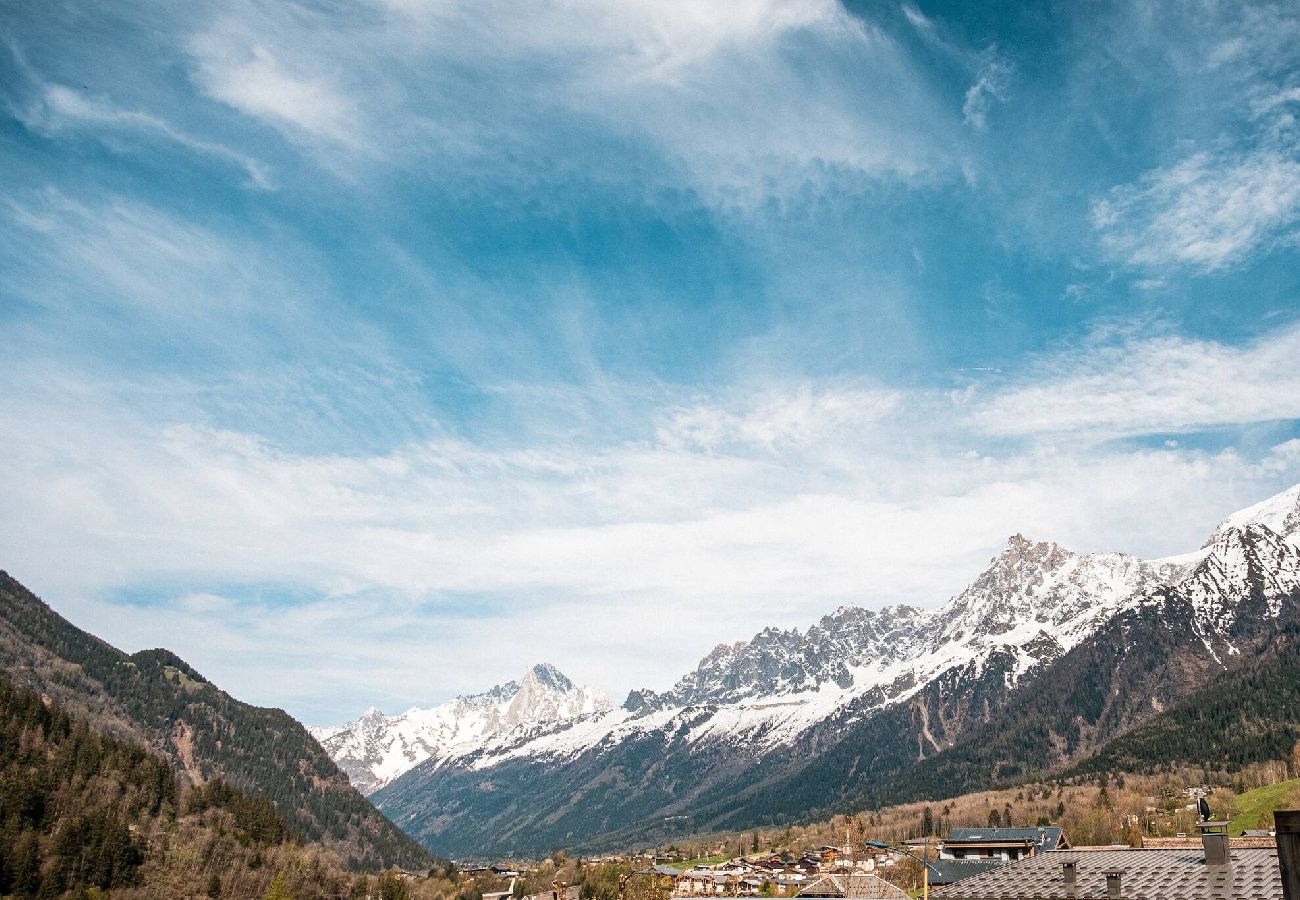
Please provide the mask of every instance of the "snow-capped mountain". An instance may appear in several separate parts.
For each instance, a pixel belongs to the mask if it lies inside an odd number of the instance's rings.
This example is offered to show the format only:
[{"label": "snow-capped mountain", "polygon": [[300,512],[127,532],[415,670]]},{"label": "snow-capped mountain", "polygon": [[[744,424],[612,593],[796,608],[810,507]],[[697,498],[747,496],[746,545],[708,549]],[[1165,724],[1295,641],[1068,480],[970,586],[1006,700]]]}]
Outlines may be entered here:
[{"label": "snow-capped mountain", "polygon": [[905,700],[947,670],[968,666],[972,678],[982,673],[991,659],[1015,658],[1016,664],[1008,674],[1010,683],[1035,667],[1050,662],[1080,643],[1135,596],[1183,577],[1186,565],[1146,561],[1121,553],[1079,555],[1050,542],[1035,542],[1016,534],[967,589],[940,607],[928,611],[900,605],[879,610],[843,606],[805,631],[766,629],[747,642],[719,645],[667,692],[633,691],[622,708],[577,727],[554,729],[530,742],[495,743],[473,759],[476,768],[490,768],[493,759],[531,755],[562,757],[689,719],[694,723],[688,732],[693,742],[740,741],[758,751],[783,745],[825,720],[850,709],[859,714]]},{"label": "snow-capped mountain", "polygon": [[519,740],[542,728],[607,711],[611,704],[597,689],[576,686],[554,666],[539,663],[528,670],[519,680],[498,685],[480,694],[459,697],[432,708],[414,707],[401,714],[389,716],[372,707],[355,721],[342,726],[309,729],[358,789],[367,795],[428,758],[443,762],[480,749],[491,740]]},{"label": "snow-capped mountain", "polygon": [[[943,755],[1028,695],[1057,703],[1040,765],[1057,765],[1098,746],[1250,652],[1258,629],[1300,605],[1300,490],[1300,485],[1224,519],[1203,548],[1181,556],[1149,561],[1123,553],[1077,554],[1059,545],[1015,535],[963,591],[937,607],[841,608],[806,629],[765,629],[748,641],[719,645],[667,691],[634,690],[620,708],[539,722],[532,729],[493,730],[411,770],[374,798],[400,825],[438,849],[455,853],[458,841],[495,841],[498,849],[545,849],[545,841],[568,841],[709,810],[711,824],[745,827],[765,815],[806,813],[851,788]],[[1116,671],[1150,693],[1112,701],[1096,721],[1060,683],[1110,684],[1112,696],[1129,690]],[[1186,653],[1181,682],[1135,653]],[[510,800],[525,789],[531,801],[525,814]],[[509,841],[543,841],[532,848]]]}]

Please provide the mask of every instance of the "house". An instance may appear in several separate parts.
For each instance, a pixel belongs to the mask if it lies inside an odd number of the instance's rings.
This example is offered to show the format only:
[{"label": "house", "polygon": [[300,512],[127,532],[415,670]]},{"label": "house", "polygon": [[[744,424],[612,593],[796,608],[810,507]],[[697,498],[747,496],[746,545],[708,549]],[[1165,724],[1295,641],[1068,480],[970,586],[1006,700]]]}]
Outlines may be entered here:
[{"label": "house", "polygon": [[796,896],[802,898],[854,898],[854,900],[891,900],[895,898],[908,898],[908,894],[896,886],[873,874],[854,874],[850,875],[827,875],[815,880],[803,888]]},{"label": "house", "polygon": [[1008,828],[998,827],[976,828],[953,828],[942,843],[940,850],[940,859],[957,860],[995,860],[1010,862],[1032,857],[1040,853],[1053,850],[1068,850],[1070,846],[1059,826],[1040,826],[1029,828]]},{"label": "house", "polygon": [[[1204,824],[1201,848],[1061,850],[1038,853],[961,880],[935,893],[935,900],[1051,900],[1055,898],[1109,897],[1130,900],[1190,900],[1194,898],[1247,898],[1251,900],[1284,900],[1278,847],[1231,847],[1224,822]],[[1289,858],[1297,854],[1293,844],[1284,849]]]}]

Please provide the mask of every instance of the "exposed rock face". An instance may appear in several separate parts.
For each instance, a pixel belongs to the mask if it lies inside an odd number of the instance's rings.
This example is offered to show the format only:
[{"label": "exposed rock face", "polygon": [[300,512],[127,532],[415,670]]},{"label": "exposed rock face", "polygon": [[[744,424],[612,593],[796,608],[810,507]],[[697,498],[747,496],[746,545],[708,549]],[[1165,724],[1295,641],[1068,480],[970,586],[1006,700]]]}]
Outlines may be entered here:
[{"label": "exposed rock face", "polygon": [[[425,760],[375,797],[380,808],[435,849],[454,853],[478,840],[499,851],[525,851],[589,841],[651,838],[668,818],[688,815],[696,829],[707,823],[742,828],[770,819],[832,808],[853,790],[865,798],[890,773],[929,772],[995,721],[1037,755],[1035,766],[1066,765],[1185,695],[1192,686],[1267,646],[1260,636],[1300,598],[1300,485],[1225,519],[1201,551],[1154,562],[1121,553],[1077,554],[1053,542],[1014,536],[963,591],[935,609],[842,607],[805,630],[766,628],[748,641],[719,645],[667,692],[632,691],[621,708],[538,723],[535,728],[500,732],[447,758]],[[961,750],[970,763],[951,779],[1014,777],[1020,762]],[[995,734],[979,739],[1000,747]]]},{"label": "exposed rock face", "polygon": [[539,663],[528,670],[518,681],[505,682],[479,694],[460,697],[430,709],[414,708],[390,717],[373,706],[354,722],[338,727],[310,729],[313,734],[359,790],[368,795],[416,765],[430,758],[443,762],[479,749],[493,739],[518,739],[538,729],[607,711],[611,705],[600,691],[576,686],[554,666]]}]

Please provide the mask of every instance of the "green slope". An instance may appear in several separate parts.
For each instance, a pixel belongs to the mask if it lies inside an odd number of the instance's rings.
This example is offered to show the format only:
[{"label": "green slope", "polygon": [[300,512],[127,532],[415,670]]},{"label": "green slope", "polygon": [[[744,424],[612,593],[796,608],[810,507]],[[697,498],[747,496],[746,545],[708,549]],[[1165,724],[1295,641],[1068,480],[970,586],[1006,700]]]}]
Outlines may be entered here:
[{"label": "green slope", "polygon": [[171,760],[187,782],[222,779],[245,792],[270,800],[292,829],[306,839],[323,842],[356,868],[372,870],[392,865],[422,869],[432,863],[431,855],[399,830],[358,793],[301,724],[281,710],[254,707],[231,698],[168,650],[149,650],[129,656],[67,622],[6,573],[0,572],[0,671],[18,685],[42,692],[101,730],[136,743]]},{"label": "green slope", "polygon": [[1276,809],[1283,808],[1289,795],[1300,790],[1300,777],[1250,790],[1238,795],[1234,804],[1237,811],[1230,820],[1228,833],[1236,835],[1245,830],[1262,827],[1260,823],[1262,818],[1268,816]]}]

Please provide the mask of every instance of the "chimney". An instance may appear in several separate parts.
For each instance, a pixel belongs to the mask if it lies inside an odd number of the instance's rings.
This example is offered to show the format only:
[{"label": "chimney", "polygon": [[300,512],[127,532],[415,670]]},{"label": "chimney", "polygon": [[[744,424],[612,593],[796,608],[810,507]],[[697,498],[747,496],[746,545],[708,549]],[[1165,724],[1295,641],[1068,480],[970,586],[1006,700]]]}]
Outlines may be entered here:
[{"label": "chimney", "polygon": [[1275,810],[1274,815],[1276,841],[1284,900],[1300,900],[1300,810]]},{"label": "chimney", "polygon": [[1206,864],[1213,866],[1225,866],[1230,864],[1228,825],[1227,821],[1205,821],[1200,824]]},{"label": "chimney", "polygon": [[1121,888],[1121,883],[1123,870],[1113,869],[1115,870],[1109,870],[1104,873],[1106,880],[1106,895],[1109,900],[1118,900],[1122,897]]},{"label": "chimney", "polygon": [[1077,883],[1077,861],[1073,860],[1067,860],[1062,862],[1062,871],[1066,898],[1072,898],[1076,897]]}]

